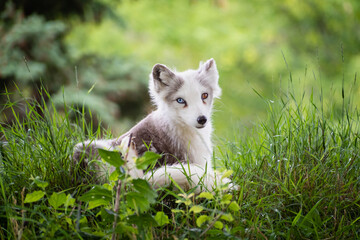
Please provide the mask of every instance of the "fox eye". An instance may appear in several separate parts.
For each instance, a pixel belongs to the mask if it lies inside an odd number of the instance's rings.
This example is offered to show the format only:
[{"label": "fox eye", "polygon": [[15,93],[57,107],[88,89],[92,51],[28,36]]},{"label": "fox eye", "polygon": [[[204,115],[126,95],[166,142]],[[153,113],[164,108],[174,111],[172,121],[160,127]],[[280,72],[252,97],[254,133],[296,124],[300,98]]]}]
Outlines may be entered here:
[{"label": "fox eye", "polygon": [[177,98],[176,101],[180,104],[185,104],[186,103],[184,99],[182,98]]},{"label": "fox eye", "polygon": [[201,99],[204,100],[208,98],[208,93],[204,93],[201,95]]}]

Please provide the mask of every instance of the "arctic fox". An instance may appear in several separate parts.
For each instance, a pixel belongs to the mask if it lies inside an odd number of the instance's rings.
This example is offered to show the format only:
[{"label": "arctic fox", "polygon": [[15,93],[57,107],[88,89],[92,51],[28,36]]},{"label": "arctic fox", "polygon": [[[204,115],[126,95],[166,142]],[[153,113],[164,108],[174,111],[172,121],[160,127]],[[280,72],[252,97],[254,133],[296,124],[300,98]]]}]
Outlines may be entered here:
[{"label": "arctic fox", "polygon": [[[99,148],[106,149],[115,149],[119,145],[128,146],[127,168],[131,177],[141,177],[147,179],[154,187],[165,186],[174,181],[181,187],[185,189],[193,188],[201,183],[208,190],[212,190],[216,181],[229,181],[215,176],[211,161],[212,157],[212,125],[211,118],[214,99],[220,97],[221,89],[218,83],[219,75],[214,58],[202,63],[197,70],[189,70],[182,72],[176,72],[161,64],[157,64],[153,67],[149,82],[149,91],[151,98],[157,109],[151,113],[126,133],[116,139],[106,140],[87,141],[76,145],[74,151],[74,159],[79,160],[83,151],[88,153]],[[139,157],[149,150],[162,155],[155,166],[154,170],[145,174],[142,170],[136,169],[133,157]]]}]

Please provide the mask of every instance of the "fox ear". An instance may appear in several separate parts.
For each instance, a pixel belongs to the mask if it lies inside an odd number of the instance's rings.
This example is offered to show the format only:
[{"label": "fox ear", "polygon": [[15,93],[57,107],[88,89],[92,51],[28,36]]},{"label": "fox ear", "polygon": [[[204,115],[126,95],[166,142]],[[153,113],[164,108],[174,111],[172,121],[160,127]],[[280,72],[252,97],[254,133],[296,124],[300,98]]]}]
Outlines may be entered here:
[{"label": "fox ear", "polygon": [[216,76],[218,76],[218,72],[215,61],[213,58],[211,58],[204,63],[200,63],[200,65],[199,70],[198,70],[200,74],[204,73],[208,74],[212,74]]},{"label": "fox ear", "polygon": [[214,97],[219,98],[221,94],[221,88],[220,88],[218,83],[219,77],[219,75],[215,61],[213,58],[211,58],[204,63],[200,63],[200,66],[198,70],[199,75],[201,76],[200,81],[210,85],[213,89],[213,91]]},{"label": "fox ear", "polygon": [[153,68],[152,73],[153,82],[155,91],[158,92],[163,88],[170,85],[174,78],[175,78],[175,74],[168,68],[164,65],[160,64],[156,64]]}]

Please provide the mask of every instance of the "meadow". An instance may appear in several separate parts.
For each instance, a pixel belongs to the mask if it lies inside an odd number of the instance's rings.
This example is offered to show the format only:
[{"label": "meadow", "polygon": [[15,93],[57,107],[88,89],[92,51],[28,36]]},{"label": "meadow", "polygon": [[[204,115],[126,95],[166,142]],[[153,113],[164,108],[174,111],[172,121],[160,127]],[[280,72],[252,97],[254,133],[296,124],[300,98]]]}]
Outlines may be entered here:
[{"label": "meadow", "polygon": [[[358,239],[360,234],[360,206],[359,113],[353,103],[357,87],[356,75],[352,87],[342,90],[342,108],[340,114],[324,110],[323,96],[315,97],[314,92],[305,92],[301,95],[296,95],[290,78],[288,91],[271,100],[259,96],[267,105],[267,119],[259,122],[241,136],[234,140],[218,139],[214,155],[215,166],[220,170],[229,169],[225,173],[237,187],[217,186],[216,190],[205,189],[199,194],[194,194],[194,189],[186,192],[177,188],[175,182],[173,188],[152,189],[145,180],[129,178],[118,153],[103,151],[100,157],[118,169],[101,184],[89,170],[82,170],[79,164],[72,161],[72,152],[74,144],[87,138],[111,137],[111,131],[87,121],[83,110],[65,104],[62,111],[57,111],[45,89],[38,89],[43,101],[25,100],[26,118],[22,121],[18,118],[17,108],[19,104],[11,101],[11,93],[7,92],[8,101],[5,107],[13,112],[14,120],[12,125],[1,125],[0,206],[0,239],[197,239]],[[139,161],[138,168],[145,169],[159,157],[148,152]],[[50,99],[48,104],[45,99]]]}]

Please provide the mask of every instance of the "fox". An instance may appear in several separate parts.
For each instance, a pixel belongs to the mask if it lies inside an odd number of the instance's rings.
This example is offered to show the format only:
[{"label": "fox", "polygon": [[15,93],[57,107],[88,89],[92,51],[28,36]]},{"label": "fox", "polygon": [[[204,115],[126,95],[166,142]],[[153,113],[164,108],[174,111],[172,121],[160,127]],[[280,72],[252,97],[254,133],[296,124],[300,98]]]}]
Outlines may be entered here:
[{"label": "fox", "polygon": [[[91,157],[89,153],[96,153],[97,149],[113,150],[120,146],[127,147],[126,166],[131,177],[146,179],[155,188],[169,186],[173,181],[184,190],[195,188],[198,193],[204,188],[210,191],[214,190],[216,184],[221,182],[225,184],[231,181],[222,177],[213,169],[212,164],[213,149],[212,138],[213,129],[212,124],[212,117],[214,100],[220,97],[222,92],[219,83],[219,75],[215,61],[212,57],[204,63],[200,62],[198,69],[190,69],[179,73],[162,64],[157,64],[153,66],[149,79],[149,95],[156,109],[148,115],[127,132],[117,138],[108,140],[89,140],[77,144],[74,148],[73,159],[78,162],[85,153],[87,163]],[[142,156],[147,151],[151,151],[161,155],[152,170],[147,172],[142,170],[136,169],[134,159]]]}]

